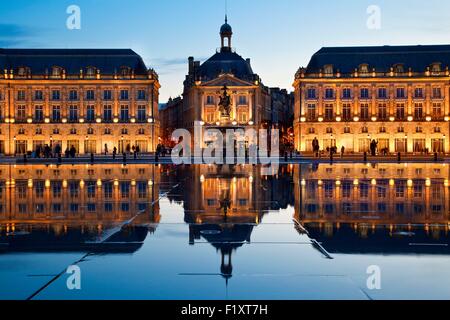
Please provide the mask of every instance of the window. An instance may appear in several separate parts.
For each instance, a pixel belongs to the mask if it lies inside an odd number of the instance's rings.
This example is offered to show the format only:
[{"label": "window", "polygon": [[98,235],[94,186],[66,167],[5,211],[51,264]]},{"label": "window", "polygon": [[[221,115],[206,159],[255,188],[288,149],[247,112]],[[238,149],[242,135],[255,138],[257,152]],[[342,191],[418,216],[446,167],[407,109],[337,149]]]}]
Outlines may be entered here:
[{"label": "window", "polygon": [[86,77],[89,78],[94,78],[96,73],[96,68],[94,67],[87,67],[86,70]]},{"label": "window", "polygon": [[431,68],[431,72],[435,75],[439,75],[439,74],[441,71],[441,64],[439,63],[436,63],[432,64]]},{"label": "window", "polygon": [[351,99],[351,89],[349,88],[344,88],[343,91],[343,99]]},{"label": "window", "polygon": [[18,131],[19,136],[20,135],[22,135],[26,134],[26,132],[24,128],[20,128]]},{"label": "window", "polygon": [[69,106],[69,120],[70,122],[74,122],[78,121],[78,106],[74,105],[70,105],[72,106]]},{"label": "window", "polygon": [[103,99],[106,100],[112,100],[112,91],[110,90],[104,90],[103,95]]},{"label": "window", "polygon": [[88,122],[92,122],[95,121],[95,106],[93,105],[89,105],[87,106],[86,115],[86,119]]},{"label": "window", "polygon": [[120,110],[120,120],[124,122],[129,121],[129,107],[126,105],[121,105]]},{"label": "window", "polygon": [[423,107],[422,103],[416,103],[414,107],[414,118],[417,120],[422,120],[423,118]]},{"label": "window", "polygon": [[414,95],[415,98],[420,99],[424,97],[423,92],[423,88],[415,88]]},{"label": "window", "polygon": [[52,121],[55,122],[59,122],[61,119],[61,110],[60,106],[56,105],[52,107]]},{"label": "window", "polygon": [[423,132],[423,128],[419,126],[417,126],[416,129],[416,133],[422,133]]},{"label": "window", "polygon": [[35,100],[43,100],[43,91],[41,90],[36,90],[35,93],[35,97],[34,95]]},{"label": "window", "polygon": [[432,90],[432,95],[433,99],[441,99],[442,97],[442,95],[441,88],[437,87],[434,87]]},{"label": "window", "polygon": [[52,90],[52,99],[53,101],[57,101],[60,100],[61,95],[60,94],[60,90]]},{"label": "window", "polygon": [[88,128],[87,131],[88,136],[89,135],[93,135],[94,133],[94,129],[92,128]]},{"label": "window", "polygon": [[311,127],[309,128],[308,129],[308,134],[315,134],[315,129]]},{"label": "window", "polygon": [[360,109],[360,116],[362,120],[368,120],[369,118],[369,104],[361,104]]},{"label": "window", "polygon": [[343,108],[342,113],[344,121],[351,121],[351,105],[349,104],[343,104]]},{"label": "window", "polygon": [[17,95],[17,100],[20,101],[25,101],[26,99],[26,94],[25,90],[18,90]]},{"label": "window", "polygon": [[406,88],[397,88],[396,91],[397,95],[396,93],[396,97],[399,99],[403,99],[406,98],[405,89]]},{"label": "window", "polygon": [[35,133],[37,135],[41,135],[42,133],[42,128],[36,128]]},{"label": "window", "polygon": [[128,129],[124,128],[121,129],[121,134],[124,135],[128,135]]},{"label": "window", "polygon": [[324,67],[324,71],[325,75],[329,76],[332,75],[333,75],[333,65],[325,65]]},{"label": "window", "polygon": [[54,128],[53,130],[53,134],[58,135],[60,134],[60,130],[58,128]]},{"label": "window", "polygon": [[405,105],[403,104],[397,104],[396,109],[396,116],[397,120],[404,120],[405,118]]},{"label": "window", "polygon": [[239,105],[246,105],[247,103],[247,97],[245,96],[239,96]]},{"label": "window", "polygon": [[104,135],[110,135],[111,133],[111,129],[109,128],[105,128],[104,131]]},{"label": "window", "polygon": [[434,118],[438,119],[442,116],[442,112],[441,103],[433,103],[433,109],[432,113]]},{"label": "window", "polygon": [[75,128],[71,128],[70,130],[70,134],[72,135],[76,135],[77,134],[77,130]]},{"label": "window", "polygon": [[36,106],[35,107],[34,119],[36,122],[40,122],[44,120],[43,110],[43,106],[42,105],[38,105]]},{"label": "window", "polygon": [[112,106],[110,105],[104,105],[103,112],[103,120],[107,122],[112,121]]},{"label": "window", "polygon": [[329,134],[333,134],[333,129],[331,127],[327,127],[326,129],[326,133]]},{"label": "window", "polygon": [[325,120],[328,121],[332,121],[334,117],[333,105],[331,104],[326,104],[325,107]]},{"label": "window", "polygon": [[16,120],[20,122],[25,121],[26,119],[26,106],[24,105],[18,105],[16,110]]},{"label": "window", "polygon": [[385,104],[379,104],[378,109],[378,116],[379,120],[383,121],[387,119],[387,105]]},{"label": "window", "polygon": [[369,73],[369,66],[366,64],[362,64],[359,69],[360,71],[360,73],[365,74]]},{"label": "window", "polygon": [[405,128],[403,127],[398,127],[397,130],[398,133],[404,133],[405,132]]},{"label": "window", "polygon": [[138,90],[137,93],[137,100],[145,100],[146,98],[146,91],[144,90]]},{"label": "window", "polygon": [[334,90],[332,88],[329,88],[325,89],[325,99],[334,99]]},{"label": "window", "polygon": [[238,115],[238,121],[241,123],[246,123],[247,121],[247,113],[245,112],[239,112]]},{"label": "window", "polygon": [[95,100],[95,91],[93,90],[87,90],[86,93],[86,100],[91,100],[89,101]]},{"label": "window", "polygon": [[127,90],[120,90],[120,100],[128,100],[129,98],[129,91]]},{"label": "window", "polygon": [[51,76],[54,78],[60,78],[62,74],[62,68],[58,67],[53,67],[51,72]]},{"label": "window", "polygon": [[380,127],[379,129],[379,133],[386,133],[386,127]]},{"label": "window", "polygon": [[378,98],[381,99],[387,99],[388,97],[387,93],[387,89],[385,88],[379,88],[378,91]]},{"label": "window", "polygon": [[361,132],[364,133],[368,133],[368,127],[364,126],[363,128],[362,126]]},{"label": "window", "polygon": [[214,96],[210,96],[210,95],[206,97],[206,104],[209,105],[213,105],[215,104],[214,100]]},{"label": "window", "polygon": [[369,99],[369,89],[367,88],[362,88],[360,92],[360,98],[363,99]]},{"label": "window", "polygon": [[69,93],[69,100],[74,101],[78,100],[78,92],[75,90],[70,90]]},{"label": "window", "polygon": [[404,66],[402,64],[398,64],[394,66],[394,71],[397,73],[404,73]]},{"label": "window", "polygon": [[308,121],[314,121],[316,118],[316,108],[315,104],[308,104],[307,115]]},{"label": "window", "polygon": [[145,129],[141,128],[139,128],[137,134],[140,135],[145,135]]},{"label": "window", "polygon": [[308,88],[307,91],[307,98],[310,99],[316,99],[316,89],[314,88]]},{"label": "window", "polygon": [[440,133],[441,132],[441,128],[439,127],[435,127],[434,129],[434,133]]},{"label": "window", "polygon": [[140,105],[138,106],[137,115],[137,121],[142,122],[144,122],[146,119],[146,106],[144,105]]}]

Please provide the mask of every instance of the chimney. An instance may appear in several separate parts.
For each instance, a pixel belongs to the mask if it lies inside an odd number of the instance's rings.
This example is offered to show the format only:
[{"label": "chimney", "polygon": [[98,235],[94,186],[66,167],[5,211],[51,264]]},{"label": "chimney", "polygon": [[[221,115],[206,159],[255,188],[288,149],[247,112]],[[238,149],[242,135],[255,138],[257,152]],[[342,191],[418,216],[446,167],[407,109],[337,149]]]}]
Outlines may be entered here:
[{"label": "chimney", "polygon": [[188,74],[191,75],[193,74],[194,70],[194,57],[189,57],[188,60]]},{"label": "chimney", "polygon": [[246,61],[250,67],[251,64],[251,59],[249,58],[247,58]]}]

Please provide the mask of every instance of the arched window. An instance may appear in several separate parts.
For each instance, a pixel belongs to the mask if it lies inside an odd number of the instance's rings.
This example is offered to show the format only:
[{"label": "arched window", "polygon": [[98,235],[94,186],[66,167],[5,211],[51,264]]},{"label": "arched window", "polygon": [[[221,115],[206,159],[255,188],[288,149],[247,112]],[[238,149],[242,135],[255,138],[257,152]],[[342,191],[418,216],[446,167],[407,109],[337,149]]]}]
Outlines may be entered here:
[{"label": "arched window", "polygon": [[129,67],[125,66],[124,66],[120,68],[120,73],[121,77],[125,77],[123,78],[129,77],[131,73],[131,69]]},{"label": "arched window", "polygon": [[27,77],[29,73],[29,68],[24,66],[22,66],[17,69],[17,76],[20,77]]},{"label": "arched window", "polygon": [[434,74],[439,74],[441,71],[441,63],[436,62],[431,65],[431,72]]},{"label": "arched window", "polygon": [[394,72],[398,74],[404,73],[405,71],[404,65],[402,64],[396,64],[394,67]]},{"label": "arched window", "polygon": [[365,75],[369,73],[369,65],[367,64],[361,64],[359,67],[359,72],[363,75]]},{"label": "arched window", "polygon": [[328,76],[333,75],[333,65],[325,65],[324,68],[324,74]]},{"label": "arched window", "polygon": [[55,67],[52,67],[51,73],[51,77],[54,78],[61,78],[63,72],[63,68],[57,66],[53,66]]},{"label": "arched window", "polygon": [[86,68],[86,77],[89,78],[94,78],[96,75],[96,68],[91,66],[90,66]]},{"label": "arched window", "polygon": [[88,128],[87,131],[88,136],[89,135],[93,135],[94,133],[94,129],[92,128]]}]

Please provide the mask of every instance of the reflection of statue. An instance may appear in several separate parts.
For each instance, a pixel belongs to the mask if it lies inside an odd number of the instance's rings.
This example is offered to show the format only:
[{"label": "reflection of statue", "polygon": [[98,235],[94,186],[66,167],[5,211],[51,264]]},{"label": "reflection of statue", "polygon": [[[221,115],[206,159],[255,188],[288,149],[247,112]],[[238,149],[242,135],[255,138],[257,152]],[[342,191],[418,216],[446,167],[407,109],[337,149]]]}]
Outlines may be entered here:
[{"label": "reflection of statue", "polygon": [[223,94],[220,98],[219,106],[219,110],[221,113],[222,117],[230,117],[231,111],[231,97],[228,95],[227,88],[228,90],[227,86],[224,86],[223,89]]}]

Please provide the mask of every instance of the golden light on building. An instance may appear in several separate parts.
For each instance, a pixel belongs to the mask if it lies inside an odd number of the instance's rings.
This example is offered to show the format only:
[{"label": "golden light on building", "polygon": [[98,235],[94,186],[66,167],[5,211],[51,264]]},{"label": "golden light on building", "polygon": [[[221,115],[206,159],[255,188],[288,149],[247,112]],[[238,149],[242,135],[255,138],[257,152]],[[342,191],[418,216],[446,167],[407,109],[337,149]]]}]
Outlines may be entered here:
[{"label": "golden light on building", "polygon": [[[153,152],[156,148],[160,128],[158,102],[160,84],[155,70],[147,68],[142,58],[130,49],[41,49],[37,50],[21,49],[4,49],[2,53],[7,61],[11,61],[11,72],[15,77],[0,77],[0,108],[6,121],[0,124],[0,154],[19,155],[43,149],[47,145],[55,149],[58,145],[63,151],[73,146],[77,154],[102,153],[115,147],[121,152],[129,146],[139,146],[142,153]],[[126,132],[125,145],[121,144],[118,136]],[[91,136],[86,144],[83,138],[87,133]],[[146,122],[149,117],[156,119],[154,123]],[[105,127],[97,127],[102,122],[106,123]],[[15,126],[4,127],[11,124]],[[13,143],[13,137],[17,138]]]},{"label": "golden light on building", "polygon": [[[332,147],[345,148],[345,154],[370,152],[370,140],[378,141],[378,154],[403,154],[450,153],[449,139],[444,138],[449,136],[450,100],[450,91],[448,87],[450,73],[444,64],[450,54],[450,46],[386,46],[388,47],[330,48],[321,48],[311,59],[307,68],[299,68],[295,76],[294,84],[295,92],[295,113],[294,118],[295,148],[302,153],[313,153],[312,141],[318,140],[320,151],[325,152]],[[416,56],[420,65],[417,70],[404,70],[406,62],[402,63],[406,56]],[[431,67],[435,70],[426,75],[424,71]],[[392,60],[398,60],[397,64],[391,65]],[[439,52],[436,56],[430,52]],[[350,65],[348,61],[353,61],[354,65]],[[333,136],[329,135],[332,127]]]}]

